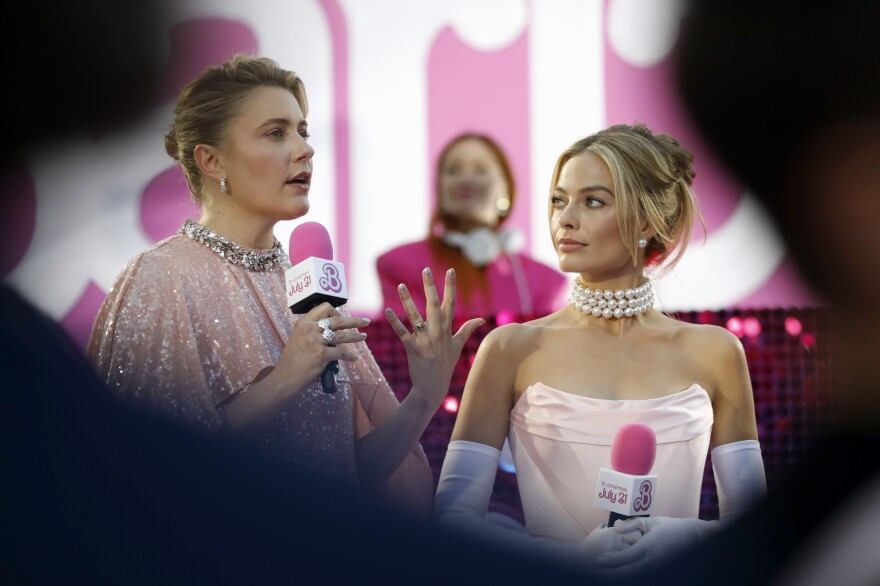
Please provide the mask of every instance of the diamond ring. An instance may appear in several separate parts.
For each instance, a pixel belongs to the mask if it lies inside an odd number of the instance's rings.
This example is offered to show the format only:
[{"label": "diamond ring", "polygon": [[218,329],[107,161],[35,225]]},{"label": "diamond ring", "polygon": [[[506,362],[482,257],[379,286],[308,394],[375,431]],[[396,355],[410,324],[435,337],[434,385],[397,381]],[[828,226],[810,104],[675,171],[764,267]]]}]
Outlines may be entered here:
[{"label": "diamond ring", "polygon": [[416,324],[415,323],[415,327],[419,332],[423,332],[425,328],[426,325],[425,322],[420,322]]},{"label": "diamond ring", "polygon": [[326,330],[330,329],[330,317],[326,317],[321,319],[317,322],[317,326],[322,330]]},{"label": "diamond ring", "polygon": [[331,346],[335,345],[336,337],[336,332],[328,328],[323,331],[322,337],[326,345]]}]

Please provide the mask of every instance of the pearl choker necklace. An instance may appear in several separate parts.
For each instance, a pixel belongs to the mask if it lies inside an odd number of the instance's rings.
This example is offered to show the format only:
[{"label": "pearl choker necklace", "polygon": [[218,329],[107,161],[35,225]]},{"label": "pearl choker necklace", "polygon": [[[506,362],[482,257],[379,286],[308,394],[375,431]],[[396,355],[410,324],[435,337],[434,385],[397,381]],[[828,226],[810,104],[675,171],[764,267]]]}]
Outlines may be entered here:
[{"label": "pearl choker necklace", "polygon": [[576,309],[594,317],[615,318],[632,317],[646,312],[654,305],[654,297],[652,284],[650,280],[635,289],[623,289],[615,290],[589,289],[575,280],[572,284],[572,289],[569,299]]}]

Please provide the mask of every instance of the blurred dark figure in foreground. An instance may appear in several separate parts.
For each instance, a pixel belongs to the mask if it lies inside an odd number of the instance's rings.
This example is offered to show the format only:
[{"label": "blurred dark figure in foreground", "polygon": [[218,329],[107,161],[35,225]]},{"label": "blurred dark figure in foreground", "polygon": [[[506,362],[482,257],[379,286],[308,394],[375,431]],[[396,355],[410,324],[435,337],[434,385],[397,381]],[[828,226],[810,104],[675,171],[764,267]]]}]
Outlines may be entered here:
[{"label": "blurred dark figure in foreground", "polygon": [[7,92],[5,130],[6,138],[2,143],[2,163],[6,164],[25,149],[62,139],[75,132],[87,131],[97,135],[118,124],[131,122],[156,104],[168,41],[165,27],[170,3],[166,0],[132,0],[128,2],[114,2],[110,0],[85,0],[81,2],[53,3],[18,2],[11,5],[9,20],[17,30],[0,40],[5,56],[4,75],[19,86],[17,90]]},{"label": "blurred dark figure in foreground", "polygon": [[683,24],[677,60],[677,78],[687,109],[723,163],[753,191],[771,214],[804,276],[833,306],[844,378],[835,401],[835,419],[805,463],[748,515],[717,538],[688,553],[688,562],[664,569],[685,583],[806,585],[880,584],[880,560],[875,551],[880,529],[880,307],[872,298],[880,288],[880,231],[876,222],[880,219],[880,37],[876,30],[880,9],[877,3],[845,0],[826,4],[820,9],[795,3],[748,0],[697,0]]},{"label": "blurred dark figure in foreground", "polygon": [[[60,327],[5,284],[0,284],[0,366],[4,403],[0,416],[0,467],[3,471],[2,529],[6,537],[0,559],[0,581],[4,584],[55,583],[117,584],[316,583],[363,582],[438,584],[460,583],[582,583],[591,576],[570,574],[558,568],[447,537],[435,529],[388,511],[359,507],[351,494],[271,463],[249,446],[229,443],[128,408],[116,400],[99,381],[82,355]],[[16,4],[13,22],[29,32],[25,38],[4,36],[8,78],[21,84],[24,90],[8,92],[7,134],[0,167],[17,166],[23,153],[84,130],[99,133],[134,118],[154,103],[162,67],[161,48],[166,37],[160,3],[90,0],[51,8],[39,3]],[[461,581],[460,565],[473,569],[468,580]],[[14,190],[3,189],[2,198],[16,198]]]},{"label": "blurred dark figure in foreground", "polygon": [[[456,539],[394,511],[360,506],[353,494],[269,461],[261,452],[152,417],[118,402],[100,383],[79,350],[55,322],[39,313],[8,287],[1,286],[0,298],[4,311],[0,320],[4,405],[0,419],[0,465],[4,471],[4,497],[0,513],[6,538],[0,565],[0,582],[7,584],[78,583],[91,584],[342,583],[350,582],[401,584],[489,583],[493,578],[512,585],[548,579],[556,583],[578,583],[589,577]],[[473,569],[473,580],[461,581],[460,564]]]}]

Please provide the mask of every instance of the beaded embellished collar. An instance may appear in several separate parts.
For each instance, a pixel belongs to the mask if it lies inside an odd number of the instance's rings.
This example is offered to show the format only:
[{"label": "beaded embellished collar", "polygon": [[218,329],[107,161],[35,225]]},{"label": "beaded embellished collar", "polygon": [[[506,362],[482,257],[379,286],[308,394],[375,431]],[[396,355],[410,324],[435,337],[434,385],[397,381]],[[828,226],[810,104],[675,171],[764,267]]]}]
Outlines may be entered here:
[{"label": "beaded embellished collar", "polygon": [[251,271],[268,271],[282,265],[288,257],[276,237],[274,241],[273,248],[268,250],[253,250],[244,248],[212,231],[191,219],[187,219],[177,233],[185,235],[191,239],[204,245],[223,258],[228,262],[239,265]]},{"label": "beaded embellished collar", "polygon": [[653,285],[649,279],[638,288],[613,290],[589,289],[576,280],[572,284],[572,289],[569,300],[577,310],[582,311],[586,314],[607,319],[615,318],[619,319],[636,316],[646,312],[654,305]]}]

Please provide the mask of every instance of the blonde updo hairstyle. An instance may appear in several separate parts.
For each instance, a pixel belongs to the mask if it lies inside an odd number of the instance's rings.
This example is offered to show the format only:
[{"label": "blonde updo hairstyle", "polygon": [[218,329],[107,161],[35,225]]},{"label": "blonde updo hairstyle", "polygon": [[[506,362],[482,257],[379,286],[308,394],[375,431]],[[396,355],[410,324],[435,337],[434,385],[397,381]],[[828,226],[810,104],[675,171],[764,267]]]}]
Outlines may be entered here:
[{"label": "blonde updo hairstyle", "polygon": [[670,269],[680,260],[690,239],[695,218],[699,219],[705,231],[705,223],[700,213],[692,187],[695,174],[692,165],[694,156],[674,138],[666,134],[654,134],[642,123],[631,125],[618,124],[579,140],[561,154],[554,168],[551,190],[557,185],[562,167],[572,158],[585,152],[591,152],[604,161],[612,176],[618,221],[623,244],[632,257],[634,266],[639,264],[639,242],[643,225],[646,221],[655,232],[644,250],[645,264],[662,272]]},{"label": "blonde updo hairstyle", "polygon": [[229,128],[240,115],[250,92],[257,88],[266,86],[277,87],[291,91],[305,116],[309,113],[304,84],[294,72],[283,69],[272,59],[244,54],[237,54],[218,66],[209,66],[197,77],[188,83],[181,91],[176,104],[171,129],[165,136],[165,149],[168,155],[180,163],[193,199],[200,204],[204,202],[205,196],[201,172],[194,155],[196,146],[201,144],[219,147],[223,145]]}]

